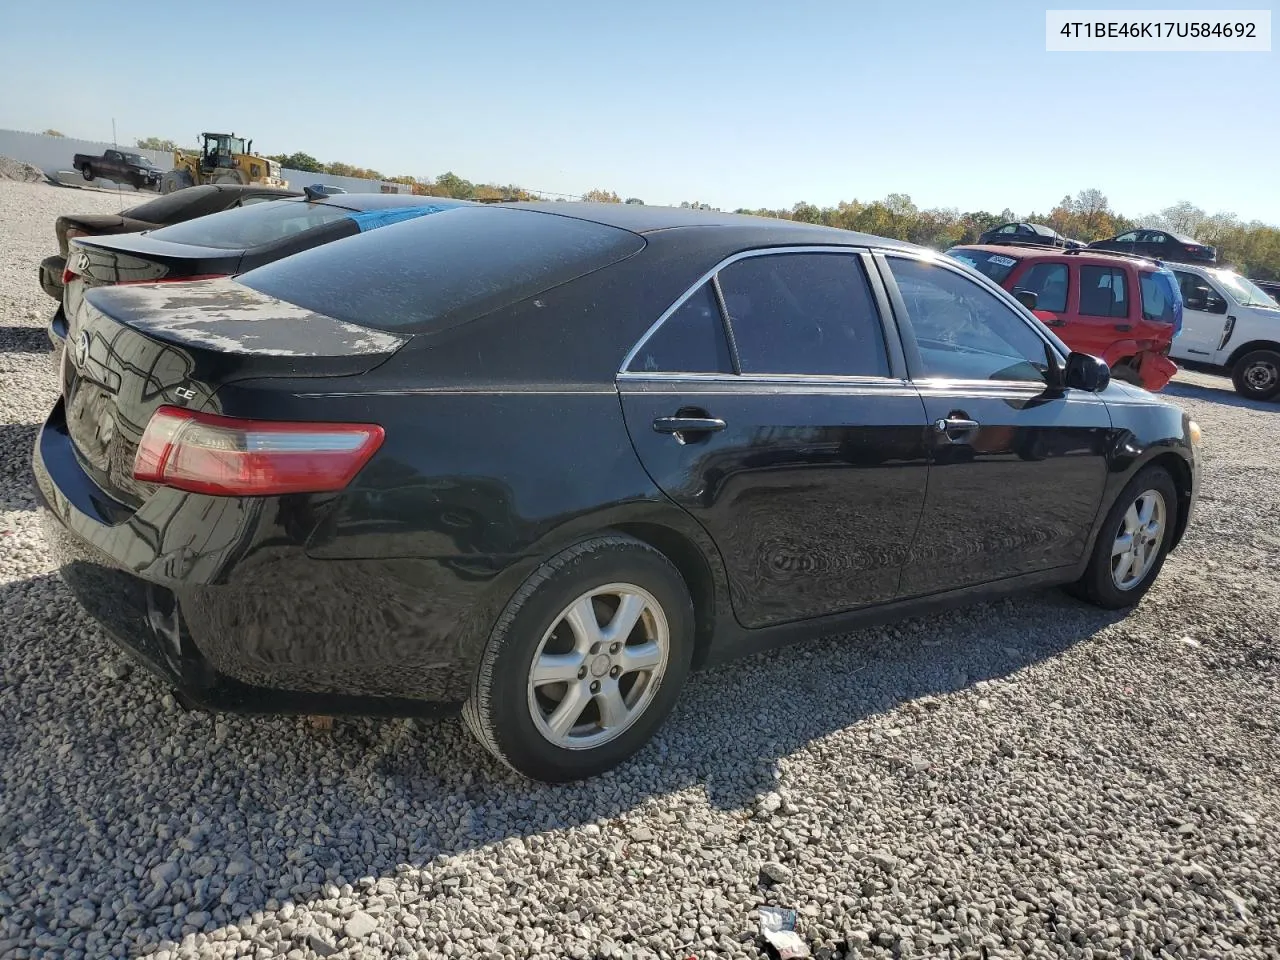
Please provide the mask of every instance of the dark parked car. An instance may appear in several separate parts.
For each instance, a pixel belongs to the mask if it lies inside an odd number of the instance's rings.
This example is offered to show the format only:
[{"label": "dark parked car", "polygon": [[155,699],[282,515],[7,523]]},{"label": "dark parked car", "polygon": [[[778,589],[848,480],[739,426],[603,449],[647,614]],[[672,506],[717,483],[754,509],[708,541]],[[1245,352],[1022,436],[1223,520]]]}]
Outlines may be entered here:
[{"label": "dark parked car", "polygon": [[1201,263],[1216,263],[1216,248],[1202,244],[1192,238],[1162,230],[1138,229],[1108,239],[1100,240],[1087,244],[1090,248],[1143,255],[1176,262]]},{"label": "dark parked car", "polygon": [[1265,292],[1274,300],[1280,303],[1280,281],[1270,281],[1253,279],[1251,282],[1257,287]]},{"label": "dark parked car", "polygon": [[137,189],[158,189],[163,172],[154,162],[140,154],[109,148],[101,155],[74,154],[73,159],[73,168],[80,172],[86,181],[92,181],[100,176],[116,183],[128,184]]},{"label": "dark parked car", "polygon": [[108,236],[152,230],[226,210],[262,201],[300,196],[300,192],[267,187],[235,185],[203,185],[189,188],[122,211],[118,214],[61,215],[54,224],[59,253],[42,261],[39,273],[41,288],[51,297],[61,302],[63,295],[62,277],[65,269],[69,240],[78,237]]},{"label": "dark parked car", "polygon": [[1175,406],[1118,381],[1097,358],[1071,353],[1010,294],[952,260],[896,241],[809,225],[636,204],[472,204],[312,249],[228,280],[94,289],[61,373],[61,396],[35,442],[34,478],[63,578],[106,629],[196,706],[262,712],[418,714],[458,708],[486,748],[524,775],[556,782],[589,776],[619,763],[650,738],[671,708],[691,666],[866,622],[1056,583],[1108,609],[1137,603],[1183,535],[1197,495],[1199,429]]},{"label": "dark parked car", "polygon": [[977,242],[981,244],[1030,244],[1054,247],[1073,248],[1082,248],[1086,245],[1081,241],[1066,238],[1052,228],[1045,225],[1026,222],[1009,222],[993,228],[981,234]]},{"label": "dark parked car", "polygon": [[381,226],[455,207],[467,201],[388,194],[358,194],[330,197],[317,192],[306,199],[280,199],[218,213],[154,231],[108,237],[74,239],[64,276],[63,323],[56,316],[48,331],[56,348],[75,327],[85,290],[97,286],[124,283],[168,282],[233,275],[313,247]]}]

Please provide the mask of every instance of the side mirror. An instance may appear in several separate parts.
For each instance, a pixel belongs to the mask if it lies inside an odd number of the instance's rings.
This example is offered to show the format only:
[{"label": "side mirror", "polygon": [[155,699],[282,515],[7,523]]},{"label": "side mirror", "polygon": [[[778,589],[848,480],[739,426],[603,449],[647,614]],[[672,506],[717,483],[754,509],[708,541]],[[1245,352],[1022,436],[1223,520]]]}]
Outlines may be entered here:
[{"label": "side mirror", "polygon": [[1215,314],[1225,314],[1227,310],[1227,304],[1225,300],[1212,294],[1206,301],[1204,309],[1208,312]]},{"label": "side mirror", "polygon": [[1038,293],[1033,291],[1021,288],[1016,288],[1013,292],[1016,299],[1029,310],[1035,311],[1038,300]]},{"label": "side mirror", "polygon": [[1104,390],[1110,382],[1110,369],[1104,361],[1096,357],[1078,352],[1072,352],[1067,359],[1063,380],[1065,387],[1079,389],[1095,393]]},{"label": "side mirror", "polygon": [[1184,300],[1184,307],[1189,310],[1202,311],[1206,309],[1206,300],[1200,297],[1196,297]]}]

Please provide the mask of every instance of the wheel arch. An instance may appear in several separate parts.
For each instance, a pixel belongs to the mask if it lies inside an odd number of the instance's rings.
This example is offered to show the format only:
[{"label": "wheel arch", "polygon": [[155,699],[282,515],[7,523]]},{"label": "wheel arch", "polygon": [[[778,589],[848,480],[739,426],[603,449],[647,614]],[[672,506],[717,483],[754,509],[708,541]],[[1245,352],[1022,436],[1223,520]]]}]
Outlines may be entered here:
[{"label": "wheel arch", "polygon": [[695,642],[692,665],[696,668],[702,666],[707,660],[715,634],[719,613],[717,578],[705,551],[686,535],[670,526],[649,521],[615,523],[611,527],[612,531],[632,537],[659,551],[675,566],[688,587],[695,614]]},{"label": "wheel arch", "polygon": [[1171,549],[1179,544],[1188,526],[1190,509],[1193,493],[1193,476],[1192,469],[1185,457],[1178,453],[1169,451],[1158,454],[1144,463],[1140,469],[1153,465],[1164,468],[1171,476],[1178,494],[1178,510]]},{"label": "wheel arch", "polygon": [[1233,367],[1246,354],[1255,350],[1270,350],[1280,353],[1280,343],[1268,340],[1253,340],[1236,347],[1224,365],[1229,368]]}]

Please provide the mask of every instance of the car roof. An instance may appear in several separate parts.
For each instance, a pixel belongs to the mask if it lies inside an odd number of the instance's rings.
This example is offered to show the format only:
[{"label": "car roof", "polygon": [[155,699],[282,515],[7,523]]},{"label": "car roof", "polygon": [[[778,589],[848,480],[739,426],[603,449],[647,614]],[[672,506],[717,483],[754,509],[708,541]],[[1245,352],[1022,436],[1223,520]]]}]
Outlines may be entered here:
[{"label": "car roof", "polygon": [[711,232],[743,235],[749,240],[754,233],[762,244],[803,244],[897,248],[922,252],[925,248],[902,241],[826,226],[760,216],[693,209],[633,204],[537,201],[502,203],[503,209],[521,209],[568,217],[622,229],[641,235],[646,235],[679,228],[710,228]]},{"label": "car roof", "polygon": [[1064,257],[1070,260],[1084,262],[1101,261],[1113,263],[1118,259],[1133,262],[1137,268],[1160,269],[1157,265],[1149,260],[1118,252],[1089,248],[1070,253],[1068,249],[1053,247],[1040,247],[1028,245],[982,244],[958,244],[948,249],[967,249],[999,254],[1024,259],[1031,259],[1053,257]]}]

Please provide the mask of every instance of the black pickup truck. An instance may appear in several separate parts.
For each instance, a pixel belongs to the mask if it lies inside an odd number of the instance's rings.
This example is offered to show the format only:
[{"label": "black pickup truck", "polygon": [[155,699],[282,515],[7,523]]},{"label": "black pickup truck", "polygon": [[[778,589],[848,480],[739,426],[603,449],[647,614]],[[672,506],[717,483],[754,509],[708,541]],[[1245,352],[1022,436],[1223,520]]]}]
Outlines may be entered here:
[{"label": "black pickup truck", "polygon": [[85,180],[91,181],[99,176],[116,182],[129,184],[138,189],[149,188],[158,189],[163,172],[155,163],[139,154],[110,149],[99,156],[75,154],[73,158],[73,168],[82,173]]}]

